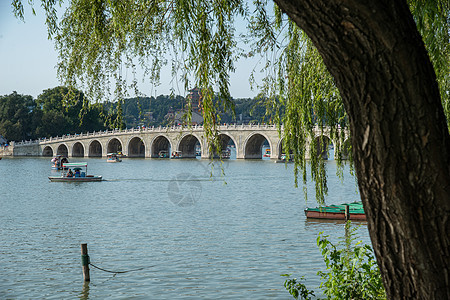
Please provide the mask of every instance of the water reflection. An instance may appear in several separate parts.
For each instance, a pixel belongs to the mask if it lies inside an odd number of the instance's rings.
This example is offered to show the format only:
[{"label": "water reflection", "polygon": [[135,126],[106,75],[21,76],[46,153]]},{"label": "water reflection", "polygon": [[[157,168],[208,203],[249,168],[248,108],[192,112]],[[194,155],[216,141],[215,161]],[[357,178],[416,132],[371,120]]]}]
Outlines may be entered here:
[{"label": "water reflection", "polygon": [[90,286],[89,288],[90,282],[84,282],[83,285],[82,290],[79,297],[80,300],[88,300],[89,298],[89,294]]}]

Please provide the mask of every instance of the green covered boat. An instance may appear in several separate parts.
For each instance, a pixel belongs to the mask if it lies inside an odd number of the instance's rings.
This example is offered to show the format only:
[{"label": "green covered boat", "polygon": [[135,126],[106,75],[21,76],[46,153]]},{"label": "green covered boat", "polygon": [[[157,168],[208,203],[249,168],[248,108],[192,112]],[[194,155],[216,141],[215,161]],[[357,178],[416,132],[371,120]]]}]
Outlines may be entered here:
[{"label": "green covered boat", "polygon": [[[326,206],[322,207],[310,208],[305,209],[305,214],[307,218],[316,219],[323,219],[344,220],[348,219],[349,220],[366,220],[366,216],[363,207],[362,202],[353,202],[351,203],[346,203],[339,205],[334,205]],[[346,214],[346,207],[348,207],[348,210]]]}]

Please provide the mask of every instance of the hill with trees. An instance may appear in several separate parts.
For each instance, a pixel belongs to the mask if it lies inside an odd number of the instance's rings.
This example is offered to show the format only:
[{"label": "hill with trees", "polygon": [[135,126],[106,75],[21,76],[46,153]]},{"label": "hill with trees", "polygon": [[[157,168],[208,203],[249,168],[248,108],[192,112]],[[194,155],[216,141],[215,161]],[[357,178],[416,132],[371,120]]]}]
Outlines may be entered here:
[{"label": "hill with trees", "polygon": [[[47,89],[35,99],[28,95],[22,95],[16,92],[9,95],[0,96],[0,135],[4,136],[8,141],[18,141],[85,132],[89,132],[117,128],[130,128],[140,126],[169,126],[173,124],[173,113],[186,109],[188,100],[181,96],[175,96],[161,95],[156,97],[129,98],[122,101],[120,111],[118,107],[118,102],[90,103],[86,98],[83,92],[62,87]],[[266,108],[259,98],[248,99],[232,99],[235,106],[235,115],[231,112],[222,113],[220,121],[224,123],[236,123],[241,124],[270,122],[266,115]],[[121,120],[121,126],[114,123],[116,119]],[[122,115],[118,116],[121,110]]]},{"label": "hill with trees", "polygon": [[[170,118],[170,114],[187,109],[187,99],[181,96],[175,96],[161,95],[156,97],[129,98],[124,100],[122,105],[123,115],[123,119],[127,127],[147,126],[168,126],[173,124],[173,119]],[[270,119],[266,117],[266,108],[259,98],[242,98],[240,99],[231,99],[235,107],[235,115],[231,111],[220,113],[220,123],[234,123],[241,124],[270,122]],[[107,103],[105,107],[116,109],[116,103]]]}]

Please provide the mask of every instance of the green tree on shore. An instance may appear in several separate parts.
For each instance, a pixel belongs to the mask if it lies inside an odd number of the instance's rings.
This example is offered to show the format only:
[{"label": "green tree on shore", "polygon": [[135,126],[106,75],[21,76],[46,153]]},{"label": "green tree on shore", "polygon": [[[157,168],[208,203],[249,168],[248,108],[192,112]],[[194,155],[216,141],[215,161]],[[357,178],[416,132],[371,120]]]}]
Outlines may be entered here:
[{"label": "green tree on shore", "polygon": [[103,107],[100,103],[87,103],[83,93],[79,91],[73,91],[74,96],[68,101],[69,89],[64,87],[58,87],[45,90],[41,93],[35,101],[31,96],[25,95],[21,95],[14,91],[11,95],[0,96],[0,134],[10,141],[17,141],[48,137],[92,131],[98,131],[107,129],[106,123],[106,114]]},{"label": "green tree on shore", "polygon": [[98,104],[93,104],[89,103],[82,92],[77,90],[72,90],[65,87],[57,87],[45,90],[38,97],[36,101],[37,104],[36,113],[41,115],[41,120],[40,124],[36,129],[36,135],[39,137],[47,137],[91,131],[105,130],[107,127],[105,124],[105,113],[102,106]]},{"label": "green tree on shore", "polygon": [[14,92],[9,95],[0,96],[0,134],[4,136],[8,140],[13,140],[20,141],[34,138],[33,123],[33,110],[36,105],[31,96],[23,95]]}]

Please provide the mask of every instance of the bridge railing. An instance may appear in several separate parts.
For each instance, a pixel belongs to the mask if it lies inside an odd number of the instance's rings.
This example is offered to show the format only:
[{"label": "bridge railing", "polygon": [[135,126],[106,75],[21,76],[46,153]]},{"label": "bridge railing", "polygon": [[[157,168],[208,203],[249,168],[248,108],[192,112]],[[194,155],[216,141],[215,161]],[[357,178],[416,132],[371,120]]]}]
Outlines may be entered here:
[{"label": "bridge railing", "polygon": [[[197,131],[203,131],[204,128],[203,125],[193,125],[189,126],[183,125],[172,125],[174,126],[140,127],[121,129],[117,129],[101,131],[97,131],[82,133],[70,134],[59,136],[47,138],[41,138],[34,140],[23,140],[19,142],[15,142],[15,146],[22,146],[58,141],[76,139],[87,137],[100,136],[119,134],[124,134],[141,132],[170,132],[186,130]],[[262,124],[239,124],[233,123],[231,124],[227,124],[219,125],[218,131],[221,131],[229,129],[239,129],[243,130],[254,129],[266,129],[271,130],[277,129],[276,125]]]}]

